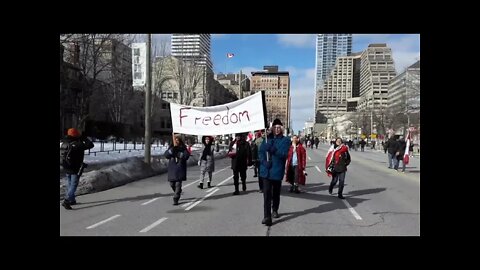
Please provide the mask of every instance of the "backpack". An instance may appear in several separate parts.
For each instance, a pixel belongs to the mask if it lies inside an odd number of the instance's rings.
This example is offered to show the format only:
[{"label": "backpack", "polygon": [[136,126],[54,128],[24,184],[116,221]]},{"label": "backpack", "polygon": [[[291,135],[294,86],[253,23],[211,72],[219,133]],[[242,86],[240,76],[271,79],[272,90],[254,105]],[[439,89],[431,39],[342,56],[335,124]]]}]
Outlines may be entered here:
[{"label": "backpack", "polygon": [[351,160],[351,158],[349,153],[348,151],[344,153],[345,157],[344,155],[345,165],[348,166],[350,164]]},{"label": "backpack", "polygon": [[71,165],[72,147],[71,143],[67,142],[63,142],[61,146],[60,147],[60,165],[62,165],[64,167],[68,167]]}]

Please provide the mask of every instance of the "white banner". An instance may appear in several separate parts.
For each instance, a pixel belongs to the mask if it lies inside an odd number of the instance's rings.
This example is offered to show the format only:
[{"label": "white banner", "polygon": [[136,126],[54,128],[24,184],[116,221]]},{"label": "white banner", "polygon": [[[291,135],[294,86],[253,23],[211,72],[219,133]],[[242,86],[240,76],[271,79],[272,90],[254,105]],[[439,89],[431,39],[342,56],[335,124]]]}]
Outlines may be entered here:
[{"label": "white banner", "polygon": [[143,86],[145,85],[146,77],[146,43],[133,43],[132,46],[132,68],[133,86],[136,87]]},{"label": "white banner", "polygon": [[261,91],[243,99],[226,104],[208,107],[195,107],[171,103],[170,104],[173,132],[178,133],[196,135],[218,135],[234,133],[248,132],[254,130],[265,129],[265,120],[263,108],[262,96]]}]

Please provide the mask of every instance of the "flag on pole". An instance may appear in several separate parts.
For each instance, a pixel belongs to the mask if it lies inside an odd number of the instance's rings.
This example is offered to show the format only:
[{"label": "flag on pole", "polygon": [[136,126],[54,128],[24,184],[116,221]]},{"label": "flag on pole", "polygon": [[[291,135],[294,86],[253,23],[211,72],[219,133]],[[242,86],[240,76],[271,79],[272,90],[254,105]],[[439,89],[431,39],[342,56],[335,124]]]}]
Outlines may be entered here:
[{"label": "flag on pole", "polygon": [[234,56],[234,54],[232,53],[227,53],[227,58],[233,58]]},{"label": "flag on pole", "polygon": [[410,131],[408,131],[407,139],[406,144],[406,146],[404,154],[403,161],[405,165],[408,165],[409,161],[409,154],[410,138]]}]

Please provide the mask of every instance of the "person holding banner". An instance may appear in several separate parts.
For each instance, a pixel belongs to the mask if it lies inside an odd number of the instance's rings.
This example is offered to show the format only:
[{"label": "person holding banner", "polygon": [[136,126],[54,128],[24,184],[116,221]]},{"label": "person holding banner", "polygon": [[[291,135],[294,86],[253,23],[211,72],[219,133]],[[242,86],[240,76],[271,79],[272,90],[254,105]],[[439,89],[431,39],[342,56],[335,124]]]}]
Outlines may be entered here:
[{"label": "person holding banner", "polygon": [[278,119],[274,119],[271,129],[271,132],[262,143],[259,150],[260,166],[260,176],[263,182],[264,208],[264,218],[261,223],[267,226],[272,226],[272,216],[276,218],[280,217],[278,213],[280,201],[280,195],[282,179],[284,178],[286,161],[291,142],[289,137],[283,135],[284,131],[282,122]]},{"label": "person holding banner", "polygon": [[249,165],[250,167],[252,158],[251,151],[249,144],[245,140],[245,134],[241,133],[236,133],[236,138],[230,143],[229,148],[228,155],[231,159],[231,168],[233,171],[233,175],[235,191],[234,191],[233,195],[239,195],[239,174],[242,182],[242,190],[246,192],[246,171]]},{"label": "person holding banner", "polygon": [[203,136],[202,138],[202,142],[204,146],[199,162],[201,175],[202,176],[201,181],[197,187],[203,190],[205,173],[208,173],[209,179],[207,183],[209,189],[210,187],[211,189],[212,173],[213,172],[215,167],[214,152],[215,148],[212,146],[213,138],[214,137],[208,136]]},{"label": "person holding banner", "polygon": [[175,193],[173,199],[173,205],[178,205],[182,190],[182,181],[185,181],[187,178],[186,173],[187,169],[187,165],[186,163],[190,155],[188,150],[179,134],[173,134],[173,144],[169,148],[164,154],[165,158],[169,159],[168,168],[168,180],[172,189]]}]

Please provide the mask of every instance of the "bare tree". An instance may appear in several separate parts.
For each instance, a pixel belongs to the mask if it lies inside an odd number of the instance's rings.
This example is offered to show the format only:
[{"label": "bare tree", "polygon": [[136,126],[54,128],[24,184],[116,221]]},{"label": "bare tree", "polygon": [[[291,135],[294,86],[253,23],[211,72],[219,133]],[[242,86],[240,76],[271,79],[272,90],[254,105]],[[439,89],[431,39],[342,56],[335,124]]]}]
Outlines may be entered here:
[{"label": "bare tree", "polygon": [[155,44],[154,48],[154,52],[152,56],[152,62],[154,63],[153,68],[153,87],[151,113],[152,119],[154,116],[156,111],[158,111],[156,108],[158,101],[162,101],[162,92],[163,84],[162,82],[167,72],[168,64],[168,55],[169,57],[168,48],[168,40],[160,40],[159,44]]},{"label": "bare tree", "polygon": [[197,65],[195,61],[188,61],[179,60],[174,70],[173,75],[174,78],[178,84],[179,92],[179,103],[181,104],[190,105],[194,98],[194,92],[199,83],[203,81],[202,80],[204,75],[204,69]]},{"label": "bare tree", "polygon": [[109,68],[109,76],[106,81],[107,85],[102,91],[110,120],[114,123],[124,123],[126,111],[127,111],[128,100],[132,97],[133,92],[131,68],[131,44],[134,40],[134,36],[125,36],[121,42],[120,46],[111,47],[111,64]]},{"label": "bare tree", "polygon": [[89,111],[90,98],[93,92],[104,86],[112,78],[107,74],[111,74],[112,62],[111,53],[114,41],[122,42],[131,38],[131,36],[120,34],[62,34],[60,37],[60,44],[66,46],[66,61],[78,67],[81,73],[82,87],[77,104],[78,129],[84,130],[86,121],[89,116]]},{"label": "bare tree", "polygon": [[415,125],[419,124],[420,100],[420,69],[411,69],[407,68],[402,82],[403,86],[400,98],[401,102],[394,106],[389,108],[386,114],[387,122],[389,123],[389,127],[395,130],[403,128],[405,133],[408,125],[415,124]]}]

